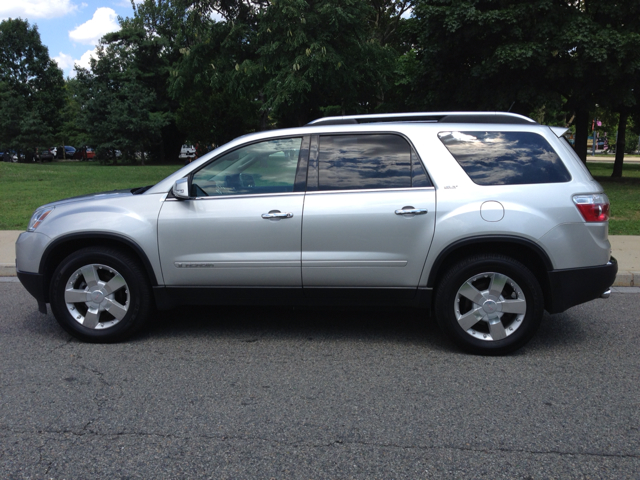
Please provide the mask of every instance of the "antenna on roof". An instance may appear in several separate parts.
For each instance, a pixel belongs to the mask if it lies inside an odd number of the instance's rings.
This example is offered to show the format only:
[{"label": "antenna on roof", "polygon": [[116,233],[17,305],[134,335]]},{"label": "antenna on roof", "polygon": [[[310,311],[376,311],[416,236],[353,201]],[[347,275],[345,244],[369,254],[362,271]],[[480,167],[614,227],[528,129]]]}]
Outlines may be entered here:
[{"label": "antenna on roof", "polygon": [[515,100],[514,100],[511,105],[507,111],[507,112],[511,112],[511,110],[515,103]]}]

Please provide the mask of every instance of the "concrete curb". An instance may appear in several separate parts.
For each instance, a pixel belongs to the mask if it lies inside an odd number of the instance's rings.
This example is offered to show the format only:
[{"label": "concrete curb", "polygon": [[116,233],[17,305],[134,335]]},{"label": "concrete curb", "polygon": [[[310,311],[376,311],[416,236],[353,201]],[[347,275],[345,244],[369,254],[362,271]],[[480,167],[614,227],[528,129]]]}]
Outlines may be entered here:
[{"label": "concrete curb", "polygon": [[640,287],[640,272],[618,271],[615,281],[613,286],[618,287]]},{"label": "concrete curb", "polygon": [[11,277],[16,276],[16,269],[15,264],[0,264],[0,277]]}]

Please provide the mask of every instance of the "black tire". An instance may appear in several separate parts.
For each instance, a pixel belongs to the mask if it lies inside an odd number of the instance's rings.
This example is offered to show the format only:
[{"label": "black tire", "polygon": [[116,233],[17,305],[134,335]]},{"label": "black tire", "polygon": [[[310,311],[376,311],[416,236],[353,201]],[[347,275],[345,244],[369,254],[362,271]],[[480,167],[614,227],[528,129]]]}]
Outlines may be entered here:
[{"label": "black tire", "polygon": [[521,348],[534,336],[540,324],[544,311],[544,299],[541,287],[534,274],[524,265],[518,261],[506,256],[493,254],[481,254],[465,258],[451,268],[440,281],[435,295],[435,314],[440,327],[453,342],[463,349],[474,354],[491,355],[502,355]]},{"label": "black tire", "polygon": [[54,272],[50,288],[50,302],[53,314],[62,328],[71,335],[83,341],[95,343],[110,343],[124,340],[139,331],[147,321],[152,307],[151,290],[147,275],[137,259],[117,249],[108,247],[88,247],[73,253],[63,260]]}]

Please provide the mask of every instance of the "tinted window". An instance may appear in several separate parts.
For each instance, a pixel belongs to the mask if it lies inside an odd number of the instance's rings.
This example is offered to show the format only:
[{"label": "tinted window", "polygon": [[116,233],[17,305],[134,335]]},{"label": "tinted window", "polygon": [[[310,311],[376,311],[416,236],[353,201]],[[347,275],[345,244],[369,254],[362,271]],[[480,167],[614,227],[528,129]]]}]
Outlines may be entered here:
[{"label": "tinted window", "polygon": [[457,132],[439,132],[439,138],[471,179],[478,185],[506,185],[568,182],[571,178],[569,172],[549,143],[540,135],[528,132]]},{"label": "tinted window", "polygon": [[400,135],[382,135],[356,135],[320,136],[318,161],[319,171],[319,190],[330,190],[377,189],[386,188],[411,188],[412,167],[411,154],[411,146]]},{"label": "tinted window", "polygon": [[432,184],[428,176],[427,176],[423,166],[416,152],[412,149],[411,157],[412,159],[412,187],[423,187],[432,186]]},{"label": "tinted window", "polygon": [[302,138],[287,138],[262,142],[246,146],[233,151],[218,158],[194,174],[192,181],[192,190],[191,195],[200,197],[205,196],[291,192],[293,192]]}]

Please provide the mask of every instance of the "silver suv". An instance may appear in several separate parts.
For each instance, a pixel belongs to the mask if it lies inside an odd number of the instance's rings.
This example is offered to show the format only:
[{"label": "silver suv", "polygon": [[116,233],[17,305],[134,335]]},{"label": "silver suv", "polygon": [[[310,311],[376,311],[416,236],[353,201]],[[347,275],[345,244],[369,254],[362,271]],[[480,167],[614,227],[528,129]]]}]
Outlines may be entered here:
[{"label": "silver suv", "polygon": [[508,113],[444,112],[322,118],[300,128],[262,132],[241,137],[207,154],[153,186],[68,199],[40,207],[16,243],[18,277],[45,313],[48,302],[59,324],[74,337],[91,342],[122,341],[140,329],[156,307],[162,309],[188,304],[404,304],[430,309],[447,335],[462,348],[475,353],[500,354],[520,348],[535,334],[545,309],[551,313],[606,295],[618,269],[608,241],[609,200],[562,136],[564,128],[543,126],[526,117]]}]

